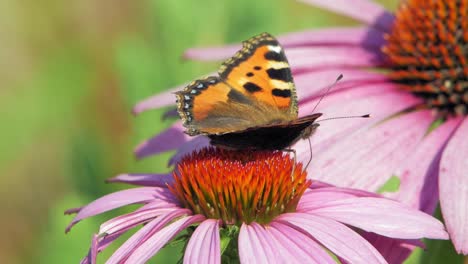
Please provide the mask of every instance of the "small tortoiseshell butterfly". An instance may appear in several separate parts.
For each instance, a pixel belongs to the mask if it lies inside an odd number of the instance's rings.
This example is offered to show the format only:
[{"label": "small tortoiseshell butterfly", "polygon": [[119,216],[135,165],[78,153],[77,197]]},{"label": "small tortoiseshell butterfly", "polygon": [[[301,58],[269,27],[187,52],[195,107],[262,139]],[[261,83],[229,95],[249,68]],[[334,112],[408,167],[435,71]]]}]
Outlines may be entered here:
[{"label": "small tortoiseshell butterfly", "polygon": [[313,122],[322,115],[317,113],[298,119],[298,105],[295,87],[289,65],[283,49],[275,38],[266,32],[243,42],[243,48],[232,57],[224,62],[218,72],[220,77],[212,76],[203,79],[194,81],[182,90],[176,93],[177,101],[177,110],[189,135],[205,135],[209,137],[212,145],[232,149],[277,150],[284,150],[288,148],[301,138],[308,138],[319,125]]}]

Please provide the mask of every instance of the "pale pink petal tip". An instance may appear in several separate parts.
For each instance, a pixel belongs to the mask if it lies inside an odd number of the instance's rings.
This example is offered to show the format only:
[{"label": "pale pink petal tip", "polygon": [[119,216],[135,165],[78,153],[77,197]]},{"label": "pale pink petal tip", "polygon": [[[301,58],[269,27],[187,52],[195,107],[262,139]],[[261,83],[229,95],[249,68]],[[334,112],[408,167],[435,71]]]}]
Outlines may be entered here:
[{"label": "pale pink petal tip", "polygon": [[312,5],[326,9],[349,17],[355,19],[368,25],[373,26],[380,29],[384,31],[389,31],[394,20],[394,16],[390,12],[386,11],[384,7],[377,3],[373,1],[367,0],[355,0],[351,1],[347,0],[336,0],[332,1],[326,0],[298,0],[301,2],[307,3]]},{"label": "pale pink petal tip", "polygon": [[132,112],[134,115],[138,115],[142,112],[153,109],[156,109],[172,105],[175,105],[176,98],[174,93],[182,89],[186,86],[185,85],[181,85],[181,86],[176,87],[169,90],[145,99],[139,102],[133,107]]},{"label": "pale pink petal tip", "polygon": [[443,217],[452,241],[457,251],[462,254],[468,255],[468,173],[468,141],[466,135],[468,135],[468,118],[466,116],[460,126],[458,127],[448,143],[446,148],[443,153],[440,165],[439,184],[440,200]]},{"label": "pale pink petal tip", "polygon": [[108,179],[107,182],[116,182],[144,186],[163,187],[167,187],[167,185],[173,183],[173,179],[172,174],[121,174],[113,178]]},{"label": "pale pink petal tip", "polygon": [[371,197],[360,197],[358,198],[349,198],[330,202],[323,204],[321,208],[316,208],[309,211],[312,214],[332,219],[353,226],[357,227],[369,232],[373,232],[384,236],[401,239],[418,239],[422,238],[443,239],[448,239],[448,235],[444,229],[443,225],[440,221],[429,215],[395,201],[387,199]]},{"label": "pale pink petal tip", "polygon": [[207,219],[200,224],[192,235],[190,239],[184,254],[184,263],[201,263],[216,264],[221,263],[220,234],[219,233],[219,221],[212,219]]}]

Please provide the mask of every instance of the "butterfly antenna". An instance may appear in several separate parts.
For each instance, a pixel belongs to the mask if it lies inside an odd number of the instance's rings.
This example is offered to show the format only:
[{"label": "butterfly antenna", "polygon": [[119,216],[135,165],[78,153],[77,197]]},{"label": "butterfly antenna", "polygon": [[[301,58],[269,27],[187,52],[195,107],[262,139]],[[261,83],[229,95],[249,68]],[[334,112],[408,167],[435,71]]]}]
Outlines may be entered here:
[{"label": "butterfly antenna", "polygon": [[348,116],[334,117],[318,120],[317,123],[319,123],[323,121],[333,120],[337,119],[341,119],[356,118],[370,118],[371,116],[370,114],[367,114],[363,115]]},{"label": "butterfly antenna", "polygon": [[316,108],[317,108],[320,103],[324,97],[328,95],[331,89],[343,78],[343,74],[340,74],[337,78],[333,84],[329,85],[327,89],[325,91],[321,96],[319,100],[315,106],[314,107],[312,111],[312,113],[314,113]]}]

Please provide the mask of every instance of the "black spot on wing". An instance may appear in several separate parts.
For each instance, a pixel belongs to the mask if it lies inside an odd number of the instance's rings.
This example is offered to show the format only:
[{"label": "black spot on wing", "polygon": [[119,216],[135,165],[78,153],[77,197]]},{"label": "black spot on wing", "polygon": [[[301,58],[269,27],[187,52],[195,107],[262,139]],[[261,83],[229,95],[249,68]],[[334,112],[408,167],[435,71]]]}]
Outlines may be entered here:
[{"label": "black spot on wing", "polygon": [[268,75],[271,79],[280,80],[286,82],[290,82],[292,81],[292,77],[289,68],[283,68],[277,69],[271,68],[266,71]]},{"label": "black spot on wing", "polygon": [[248,82],[243,85],[244,89],[251,93],[258,92],[262,90],[262,88],[255,84],[251,82]]},{"label": "black spot on wing", "polygon": [[291,90],[287,89],[288,90],[278,89],[276,88],[272,90],[272,95],[279,97],[281,97],[286,98],[291,97]]},{"label": "black spot on wing", "polygon": [[249,72],[245,75],[248,77],[251,77],[255,75],[253,74],[255,73]]},{"label": "black spot on wing", "polygon": [[259,66],[254,66],[254,70],[260,70],[263,69]]},{"label": "black spot on wing", "polygon": [[237,91],[238,90],[231,89],[229,93],[228,92],[228,97],[229,101],[237,102],[240,103],[245,104],[249,104],[250,102],[250,100],[244,96],[241,92]]},{"label": "black spot on wing", "polygon": [[275,61],[284,61],[286,60],[284,55],[283,54],[272,51],[269,51],[264,54],[265,59]]}]

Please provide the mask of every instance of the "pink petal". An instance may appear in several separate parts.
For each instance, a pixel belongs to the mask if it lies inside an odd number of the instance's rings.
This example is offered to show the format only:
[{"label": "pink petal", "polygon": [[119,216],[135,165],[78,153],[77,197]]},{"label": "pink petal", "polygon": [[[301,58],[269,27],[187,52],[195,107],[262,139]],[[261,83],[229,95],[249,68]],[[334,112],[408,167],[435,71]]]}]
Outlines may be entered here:
[{"label": "pink petal", "polygon": [[[397,90],[394,85],[381,83],[383,84],[369,84],[357,85],[358,87],[344,91],[339,91],[326,96],[314,110],[321,97],[317,97],[312,101],[305,103],[300,103],[300,116],[317,112],[325,113],[323,119],[343,116],[371,114],[371,118],[359,118],[340,120],[318,121],[320,126],[311,138],[313,147],[313,153],[319,153],[323,149],[329,149],[331,145],[349,136],[358,131],[374,125],[390,115],[414,105],[420,101],[413,96]],[[309,159],[310,153],[309,145],[307,141],[300,141],[295,147],[298,154],[299,160],[305,161]],[[376,85],[379,89],[374,89]]]},{"label": "pink petal", "polygon": [[80,262],[80,264],[95,264],[96,262],[98,250],[98,235],[94,234],[92,240],[90,249],[87,256],[83,258]]},{"label": "pink petal", "polygon": [[419,211],[405,206],[401,203],[387,199],[371,197],[360,197],[328,202],[320,207],[309,210],[309,213],[332,219],[367,231],[394,238],[407,239],[431,238],[436,239],[447,239],[448,235],[445,231],[442,223],[428,214]]},{"label": "pink petal", "polygon": [[201,215],[195,215],[179,219],[154,234],[150,237],[137,248],[128,258],[126,262],[129,263],[145,263],[153,256],[170,240],[181,231],[187,227],[195,223],[203,221],[205,218]]},{"label": "pink petal", "polygon": [[354,231],[344,225],[332,220],[305,213],[289,213],[278,216],[275,220],[283,223],[311,236],[336,255],[351,263],[386,263],[386,262],[377,250],[363,238]]},{"label": "pink petal", "polygon": [[358,47],[335,47],[303,47],[286,49],[285,51],[293,74],[297,74],[299,72],[335,67],[374,67],[382,64],[382,55],[378,52],[371,51]]},{"label": "pink petal", "polygon": [[136,250],[143,243],[149,239],[149,237],[156,233],[160,230],[164,228],[168,223],[182,216],[191,214],[190,210],[186,209],[180,209],[178,210],[174,210],[168,213],[149,222],[145,225],[121,245],[106,262],[107,264],[120,263]]},{"label": "pink petal", "polygon": [[[305,46],[328,46],[332,45],[337,46],[341,45],[346,46],[359,46],[379,48],[385,43],[382,32],[373,28],[363,27],[354,27],[350,28],[335,28],[317,29],[300,32],[296,32],[283,35],[277,37],[282,46],[287,49],[292,47]],[[184,58],[203,61],[219,60],[223,60],[233,56],[243,46],[240,44],[231,44],[233,45],[216,46],[196,48],[190,48],[185,51]]]},{"label": "pink petal", "polygon": [[197,136],[182,145],[174,156],[172,156],[169,162],[170,165],[179,163],[183,157],[197,150],[199,150],[210,145],[209,140],[207,137],[203,136]]},{"label": "pink petal", "polygon": [[183,89],[187,84],[184,84],[168,90],[159,94],[157,94],[141,101],[136,104],[133,109],[132,112],[136,115],[148,110],[160,108],[172,105],[175,105],[176,98],[174,93],[178,91]]},{"label": "pink petal", "polygon": [[191,138],[184,133],[185,129],[180,121],[176,123],[164,131],[154,136],[154,137],[139,144],[135,150],[135,155],[140,159],[152,155],[176,149],[186,142]]},{"label": "pink petal", "polygon": [[[109,235],[98,237],[97,238],[97,249],[93,250],[97,250],[96,254],[100,252],[106,248],[128,230],[123,230],[123,231]],[[90,260],[91,254],[91,250],[86,257],[82,259],[80,263],[83,264],[88,264],[92,263],[91,258]],[[96,243],[94,240],[92,243]]]},{"label": "pink petal", "polygon": [[278,249],[281,253],[280,255],[290,262],[299,263],[327,263],[336,264],[335,260],[317,243],[314,240],[293,228],[280,222],[273,221],[266,230],[270,233],[271,239],[276,241]]},{"label": "pink petal", "polygon": [[167,214],[175,210],[181,209],[172,204],[159,204],[158,203],[156,207],[153,203],[147,205],[151,205],[151,208],[143,207],[133,212],[123,215],[117,217],[107,221],[101,224],[99,234],[112,234],[118,232],[122,230],[126,230],[138,225],[149,221],[161,215]]},{"label": "pink petal", "polygon": [[160,187],[164,187],[164,188],[173,183],[174,180],[172,174],[121,174],[113,178],[106,180],[109,182],[115,182],[126,183],[136,185],[149,186]]},{"label": "pink petal", "polygon": [[449,137],[451,137],[454,130],[460,123],[460,119],[452,119],[440,126],[425,137],[411,156],[407,158],[402,167],[400,175],[401,182],[398,192],[389,194],[389,196],[427,213],[432,214],[438,202],[438,184],[439,164],[442,151],[446,144]]},{"label": "pink petal", "polygon": [[387,12],[381,5],[373,1],[365,0],[355,0],[351,1],[345,0],[336,0],[332,1],[322,0],[299,0],[302,2],[306,3],[326,9],[355,19],[359,21],[376,27],[381,29],[385,31],[389,31],[393,23],[394,17],[391,13]]},{"label": "pink petal", "polygon": [[278,37],[279,42],[286,48],[302,46],[361,46],[371,48],[376,48],[380,49],[386,42],[383,37],[383,32],[369,27],[349,27],[347,28],[328,28],[308,30],[306,31],[289,33]]},{"label": "pink petal", "polygon": [[363,235],[384,257],[389,263],[403,263],[413,251],[417,247],[424,248],[424,244],[418,240],[402,240],[381,236],[373,233],[369,233],[365,232]]},{"label": "pink petal", "polygon": [[427,129],[432,118],[428,111],[420,111],[402,115],[350,136],[315,155],[310,166],[310,172],[309,177],[314,178],[340,186],[345,186],[349,187],[374,191],[383,185],[391,176],[397,165],[407,157],[422,138]]},{"label": "pink petal", "polygon": [[467,138],[468,132],[468,118],[465,117],[463,121],[449,141],[447,146],[442,155],[440,166],[439,186],[441,207],[443,216],[452,241],[458,253],[468,255],[468,163],[468,142]]},{"label": "pink petal", "polygon": [[207,263],[212,264],[217,263],[221,263],[220,235],[219,232],[219,221],[212,219],[207,219],[200,224],[195,230],[190,239],[184,254],[184,263]]},{"label": "pink petal", "polygon": [[119,207],[131,204],[140,203],[146,203],[151,201],[155,199],[156,196],[165,197],[165,200],[175,200],[174,196],[170,193],[168,189],[163,189],[155,187],[144,187],[138,188],[124,190],[109,194],[98,199],[83,207],[68,226],[65,232],[69,232],[72,226],[73,226],[78,222],[85,218],[99,214]]},{"label": "pink petal", "polygon": [[268,242],[267,238],[266,238],[261,226],[258,230],[255,227],[257,223],[254,222],[250,224],[242,224],[239,235],[239,244],[238,242],[239,250],[239,257],[241,263],[255,263],[258,261],[265,263],[273,263],[280,257],[278,253]]},{"label": "pink petal", "polygon": [[[298,98],[300,98],[300,102],[310,101],[310,97],[315,95],[320,97],[324,93],[329,86],[332,85],[340,74],[344,76],[342,80],[331,90],[332,94],[342,89],[352,87],[360,87],[360,85],[366,85],[379,83],[388,81],[388,78],[385,74],[364,71],[364,70],[334,67],[329,69],[321,69],[314,71],[310,71],[303,73],[299,73],[294,76],[294,79],[297,90]],[[328,99],[329,95],[325,98]]]},{"label": "pink petal", "polygon": [[306,212],[318,208],[320,208],[330,202],[342,200],[351,198],[364,197],[380,197],[377,194],[360,190],[347,188],[331,187],[324,187],[309,191],[304,193],[299,202],[296,210],[300,212]]}]

